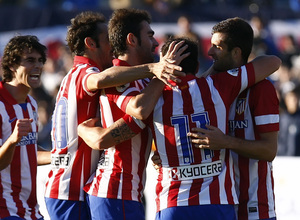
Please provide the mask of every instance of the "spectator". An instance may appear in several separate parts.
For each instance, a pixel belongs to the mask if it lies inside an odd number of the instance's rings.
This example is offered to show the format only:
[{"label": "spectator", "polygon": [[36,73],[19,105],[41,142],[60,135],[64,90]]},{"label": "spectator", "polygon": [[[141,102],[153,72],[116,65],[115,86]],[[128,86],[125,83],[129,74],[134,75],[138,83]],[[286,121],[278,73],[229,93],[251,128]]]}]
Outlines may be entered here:
[{"label": "spectator", "polygon": [[299,82],[290,81],[283,84],[282,89],[282,99],[283,109],[280,114],[280,129],[278,139],[278,151],[277,155],[282,156],[300,156],[300,87]]}]

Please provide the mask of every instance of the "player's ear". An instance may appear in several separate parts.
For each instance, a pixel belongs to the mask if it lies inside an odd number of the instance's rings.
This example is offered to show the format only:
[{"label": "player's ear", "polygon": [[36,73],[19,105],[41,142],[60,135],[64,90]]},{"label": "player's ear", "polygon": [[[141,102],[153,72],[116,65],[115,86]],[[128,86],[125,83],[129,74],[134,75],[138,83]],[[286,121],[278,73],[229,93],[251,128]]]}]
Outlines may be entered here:
[{"label": "player's ear", "polygon": [[239,47],[235,47],[234,49],[233,47],[232,53],[234,58],[236,59],[242,57],[242,52],[240,48]]},{"label": "player's ear", "polygon": [[133,33],[129,33],[127,36],[126,40],[128,45],[134,46],[138,43],[138,39],[137,38]]},{"label": "player's ear", "polygon": [[96,46],[96,44],[94,40],[90,37],[86,37],[84,40],[85,45],[89,48],[95,48]]}]

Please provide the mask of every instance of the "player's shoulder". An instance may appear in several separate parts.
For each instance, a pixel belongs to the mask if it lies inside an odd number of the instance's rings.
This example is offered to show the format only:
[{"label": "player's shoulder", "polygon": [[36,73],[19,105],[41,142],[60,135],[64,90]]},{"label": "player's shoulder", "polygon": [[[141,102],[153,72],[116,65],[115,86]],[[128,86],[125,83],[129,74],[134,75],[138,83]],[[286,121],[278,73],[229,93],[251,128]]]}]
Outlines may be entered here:
[{"label": "player's shoulder", "polygon": [[275,89],[275,88],[272,82],[268,79],[263,79],[263,80],[255,84],[252,88],[255,89],[261,89],[266,90],[271,89]]}]

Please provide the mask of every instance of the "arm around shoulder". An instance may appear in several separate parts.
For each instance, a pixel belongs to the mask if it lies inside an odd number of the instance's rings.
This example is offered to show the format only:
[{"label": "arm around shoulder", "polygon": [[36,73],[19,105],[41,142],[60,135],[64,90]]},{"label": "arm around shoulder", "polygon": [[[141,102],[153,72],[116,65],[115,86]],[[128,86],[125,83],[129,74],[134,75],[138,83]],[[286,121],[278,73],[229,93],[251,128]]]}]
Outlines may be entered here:
[{"label": "arm around shoulder", "polygon": [[273,73],[278,70],[281,64],[281,59],[274,55],[262,55],[264,56],[259,56],[255,58],[252,62],[254,68],[255,74],[255,81],[256,83],[264,79]]}]

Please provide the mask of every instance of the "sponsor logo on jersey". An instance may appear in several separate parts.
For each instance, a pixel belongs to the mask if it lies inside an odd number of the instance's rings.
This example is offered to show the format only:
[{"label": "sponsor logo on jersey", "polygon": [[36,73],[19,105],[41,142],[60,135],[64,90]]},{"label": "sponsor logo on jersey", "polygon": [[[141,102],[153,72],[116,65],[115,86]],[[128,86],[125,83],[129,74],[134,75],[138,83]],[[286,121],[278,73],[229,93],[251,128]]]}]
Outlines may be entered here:
[{"label": "sponsor logo on jersey", "polygon": [[35,132],[31,132],[26,135],[28,136],[23,136],[21,140],[16,146],[20,146],[33,144],[37,144],[37,133]]},{"label": "sponsor logo on jersey", "polygon": [[227,72],[231,75],[233,76],[237,76],[239,72],[239,68],[235,68],[235,69],[228,70]]},{"label": "sponsor logo on jersey", "polygon": [[70,164],[71,157],[70,153],[66,153],[68,154],[55,154],[57,155],[52,154],[51,157],[51,164],[54,169],[65,168],[67,168]]},{"label": "sponsor logo on jersey", "polygon": [[173,181],[189,180],[203,178],[214,176],[216,176],[220,174],[222,170],[222,164],[221,160],[220,160],[212,162],[187,166],[168,168],[169,176]]},{"label": "sponsor logo on jersey", "polygon": [[17,118],[18,117],[13,117],[15,118],[9,119],[9,123],[10,123],[14,122]]},{"label": "sponsor logo on jersey", "polygon": [[230,120],[229,122],[229,126],[230,132],[232,132],[236,130],[237,129],[241,129],[248,128],[248,120],[239,120],[241,121]]},{"label": "sponsor logo on jersey", "polygon": [[115,87],[117,88],[115,89],[119,92],[124,92],[130,85],[130,83],[127,83],[127,84]]},{"label": "sponsor logo on jersey", "polygon": [[101,71],[97,68],[95,67],[91,67],[87,69],[86,72],[87,73],[98,73]]}]

